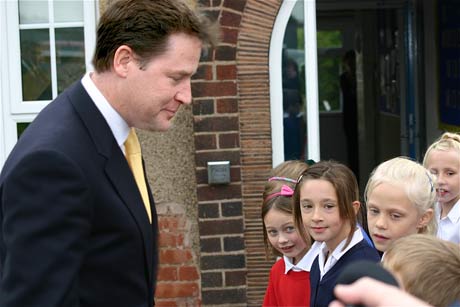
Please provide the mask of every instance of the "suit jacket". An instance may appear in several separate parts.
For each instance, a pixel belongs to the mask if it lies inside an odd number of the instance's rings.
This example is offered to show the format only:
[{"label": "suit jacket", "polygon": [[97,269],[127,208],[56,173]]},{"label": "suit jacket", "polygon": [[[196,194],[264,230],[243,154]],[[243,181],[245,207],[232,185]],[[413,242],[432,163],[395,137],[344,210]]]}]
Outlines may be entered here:
[{"label": "suit jacket", "polygon": [[21,137],[5,163],[0,176],[0,307],[19,306],[152,306],[158,262],[157,240],[158,234],[157,217],[151,191],[148,191],[152,210],[152,224],[150,224],[140,193],[128,164],[107,123],[81,84],[77,82],[59,96],[41,112]]}]

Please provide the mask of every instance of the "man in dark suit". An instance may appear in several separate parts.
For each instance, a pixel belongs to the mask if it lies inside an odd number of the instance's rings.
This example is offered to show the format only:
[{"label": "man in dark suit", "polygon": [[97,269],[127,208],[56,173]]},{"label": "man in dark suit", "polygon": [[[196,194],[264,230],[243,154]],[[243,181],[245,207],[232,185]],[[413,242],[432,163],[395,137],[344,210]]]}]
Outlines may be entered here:
[{"label": "man in dark suit", "polygon": [[0,307],[48,306],[153,306],[158,263],[157,239],[158,233],[157,218],[153,199],[140,163],[141,181],[128,157],[126,141],[136,128],[152,131],[164,131],[170,127],[172,119],[182,104],[191,104],[190,81],[198,66],[202,46],[215,42],[215,32],[206,19],[179,0],[119,0],[109,7],[101,17],[98,27],[96,49],[93,61],[95,72],[88,73],[60,95],[42,111],[23,134],[4,165],[0,177]]}]

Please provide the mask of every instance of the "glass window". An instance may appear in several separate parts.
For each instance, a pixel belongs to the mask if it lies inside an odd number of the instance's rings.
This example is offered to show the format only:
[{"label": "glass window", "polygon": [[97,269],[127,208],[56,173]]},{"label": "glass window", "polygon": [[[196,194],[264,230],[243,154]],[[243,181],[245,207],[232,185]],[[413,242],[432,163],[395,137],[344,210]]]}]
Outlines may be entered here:
[{"label": "glass window", "polygon": [[48,0],[18,0],[19,8],[19,20],[20,24],[46,23],[49,21],[48,14]]},{"label": "glass window", "polygon": [[21,62],[22,88],[23,101],[46,100],[52,100],[51,77],[51,67],[49,45],[49,31],[46,29],[33,29],[29,30],[20,30]]},{"label": "glass window", "polygon": [[57,78],[58,95],[61,92],[77,79],[77,77],[83,75],[85,71],[84,35],[83,28],[80,27],[76,28],[64,28],[56,29],[55,33]]},{"label": "glass window", "polygon": [[20,0],[19,5],[19,15],[22,85],[22,101],[50,101],[85,72],[85,49],[83,0]]},{"label": "glass window", "polygon": [[305,63],[303,14],[298,14],[298,12],[303,12],[303,4],[300,0],[296,4],[288,21],[283,43],[282,64],[283,109],[284,154],[284,160],[300,159],[304,159],[306,147],[306,126],[305,101]]},{"label": "glass window", "polygon": [[18,139],[29,125],[31,123],[27,122],[21,122],[16,124],[17,129],[17,133]]},{"label": "glass window", "polygon": [[54,0],[54,22],[79,22],[83,21],[83,4],[82,0]]}]

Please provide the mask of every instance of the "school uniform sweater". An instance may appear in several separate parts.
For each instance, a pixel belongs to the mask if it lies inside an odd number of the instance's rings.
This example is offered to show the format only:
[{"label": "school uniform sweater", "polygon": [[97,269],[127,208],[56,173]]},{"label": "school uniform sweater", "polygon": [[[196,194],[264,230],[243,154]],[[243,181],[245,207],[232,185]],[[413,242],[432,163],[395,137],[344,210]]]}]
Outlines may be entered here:
[{"label": "school uniform sweater", "polygon": [[362,260],[366,260],[380,262],[380,257],[376,249],[370,247],[368,243],[363,239],[351,248],[343,255],[341,257],[320,280],[320,270],[318,262],[319,257],[318,255],[312,265],[310,273],[310,293],[311,297],[310,302],[310,307],[328,307],[329,303],[335,298],[333,292],[334,286],[335,288],[337,278],[339,275],[347,265],[355,261]]},{"label": "school uniform sweater", "polygon": [[270,273],[270,277],[262,307],[286,306],[293,307],[306,306],[306,307],[310,306],[310,271],[312,263],[318,254],[321,244],[315,242],[301,260],[297,264],[293,264],[290,258],[285,256],[277,261],[272,267]]}]

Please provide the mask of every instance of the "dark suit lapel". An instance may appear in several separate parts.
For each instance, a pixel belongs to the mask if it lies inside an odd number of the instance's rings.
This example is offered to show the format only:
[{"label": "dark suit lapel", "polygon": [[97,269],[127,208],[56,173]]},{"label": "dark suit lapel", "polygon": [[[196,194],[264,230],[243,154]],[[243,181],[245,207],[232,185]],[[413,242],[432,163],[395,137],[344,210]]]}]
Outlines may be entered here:
[{"label": "dark suit lapel", "polygon": [[[68,90],[72,92],[68,96],[73,106],[79,115],[92,139],[96,148],[99,153],[106,158],[105,172],[108,178],[114,186],[120,197],[131,213],[137,224],[143,237],[145,256],[149,273],[149,283],[152,279],[152,263],[153,247],[152,226],[149,222],[141,196],[139,192],[133,175],[126,160],[115,139],[111,130],[104,118],[79,81]],[[150,202],[154,207],[154,201]]]}]

